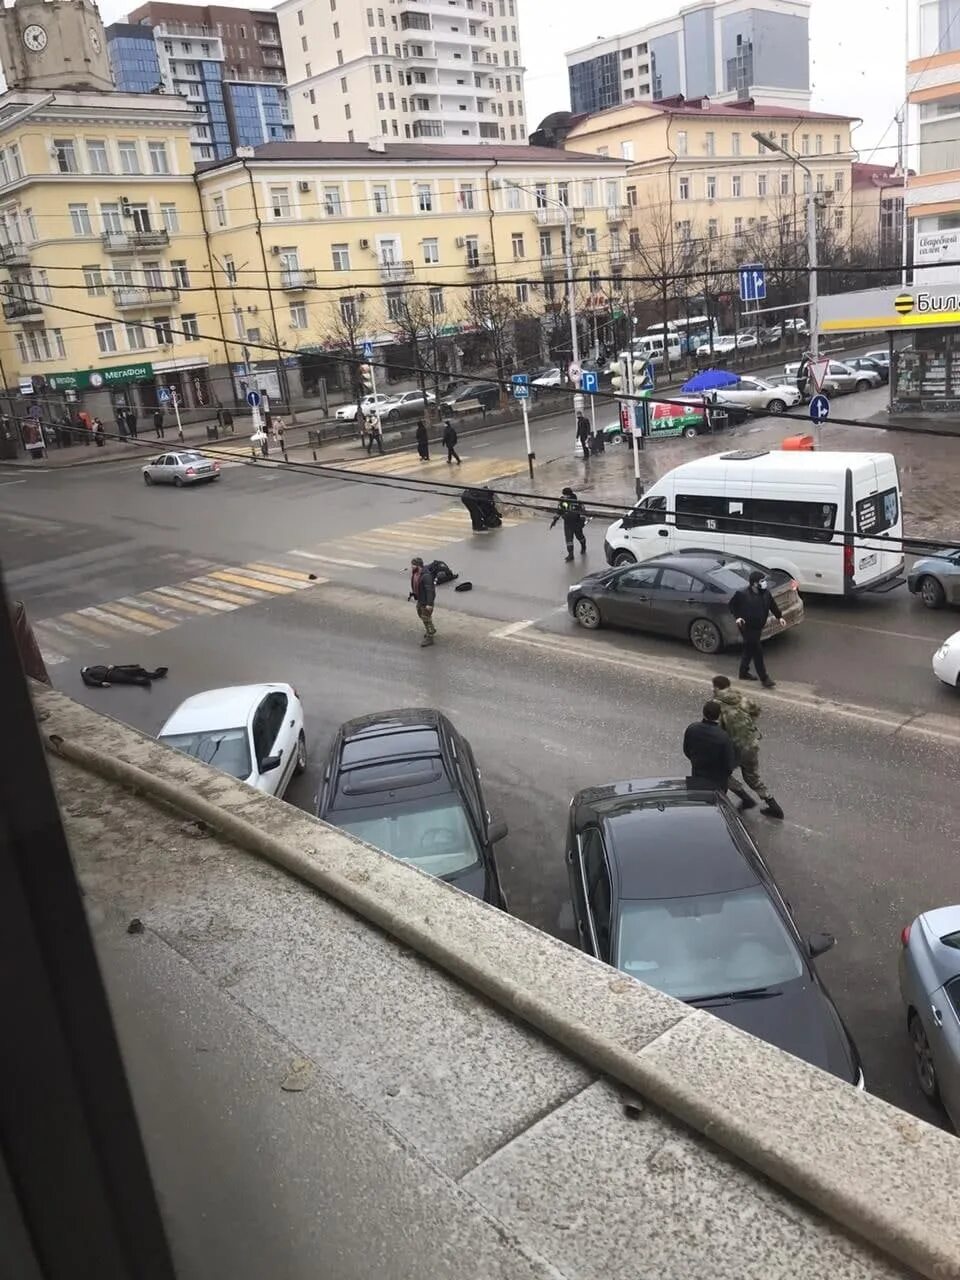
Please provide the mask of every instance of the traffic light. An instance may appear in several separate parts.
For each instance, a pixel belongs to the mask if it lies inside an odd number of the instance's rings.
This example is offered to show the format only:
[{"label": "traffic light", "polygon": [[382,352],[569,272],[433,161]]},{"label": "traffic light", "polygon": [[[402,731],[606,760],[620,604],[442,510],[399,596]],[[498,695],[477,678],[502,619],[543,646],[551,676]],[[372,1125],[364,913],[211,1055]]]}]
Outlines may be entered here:
[{"label": "traffic light", "polygon": [[634,354],[632,364],[632,377],[631,381],[634,389],[637,389],[643,380],[646,374],[646,362],[641,356]]},{"label": "traffic light", "polygon": [[613,369],[611,378],[612,388],[615,393],[630,393],[630,354],[623,352],[619,356],[616,364]]},{"label": "traffic light", "polygon": [[368,364],[364,363],[359,366],[359,370],[361,386],[364,394],[368,394],[372,393],[374,385],[374,377],[372,367]]}]

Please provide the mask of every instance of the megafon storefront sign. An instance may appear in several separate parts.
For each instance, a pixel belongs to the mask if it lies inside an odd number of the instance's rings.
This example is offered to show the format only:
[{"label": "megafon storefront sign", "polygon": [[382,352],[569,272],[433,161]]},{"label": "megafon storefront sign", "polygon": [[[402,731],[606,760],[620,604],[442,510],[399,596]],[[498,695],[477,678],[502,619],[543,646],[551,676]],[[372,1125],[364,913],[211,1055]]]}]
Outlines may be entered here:
[{"label": "megafon storefront sign", "polygon": [[960,285],[938,287],[889,288],[822,296],[819,303],[819,328],[827,333],[885,331],[955,325],[960,325]]}]

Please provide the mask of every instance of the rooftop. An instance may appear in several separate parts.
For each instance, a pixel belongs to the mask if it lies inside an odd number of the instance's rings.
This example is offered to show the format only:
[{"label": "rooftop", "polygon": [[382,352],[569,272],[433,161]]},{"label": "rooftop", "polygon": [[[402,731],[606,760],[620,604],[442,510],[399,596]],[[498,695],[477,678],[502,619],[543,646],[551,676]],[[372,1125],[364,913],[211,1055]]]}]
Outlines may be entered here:
[{"label": "rooftop", "polygon": [[639,100],[617,104],[600,111],[576,117],[575,129],[597,119],[619,113],[627,118],[633,113],[637,119],[649,118],[651,113],[655,115],[686,116],[756,120],[763,119],[849,123],[859,118],[850,116],[776,105],[768,105],[757,102],[752,98],[730,103],[715,102],[706,97],[687,99],[680,95],[668,99],[654,100]]},{"label": "rooftop", "polygon": [[960,1208],[955,1194],[958,1140],[729,1026],[585,957],[557,940],[49,689],[35,692],[36,709],[179,1276],[377,1280],[631,1280],[647,1274],[662,1280],[798,1280],[818,1276],[865,1280],[960,1276]]},{"label": "rooftop", "polygon": [[[268,143],[256,148],[252,159],[259,163],[301,163],[311,161],[349,163],[431,162],[440,164],[467,161],[502,164],[542,164],[554,167],[567,162],[589,166],[606,165],[623,168],[626,162],[619,159],[595,156],[587,153],[563,153],[562,161],[554,148],[496,144],[489,145],[473,144],[387,143],[375,149],[366,143],[329,141],[290,141]],[[198,167],[207,172],[236,162],[236,157]]]},{"label": "rooftop", "polygon": [[851,181],[853,188],[878,188],[905,185],[905,172],[897,166],[893,166],[860,162],[855,161],[852,165]]}]

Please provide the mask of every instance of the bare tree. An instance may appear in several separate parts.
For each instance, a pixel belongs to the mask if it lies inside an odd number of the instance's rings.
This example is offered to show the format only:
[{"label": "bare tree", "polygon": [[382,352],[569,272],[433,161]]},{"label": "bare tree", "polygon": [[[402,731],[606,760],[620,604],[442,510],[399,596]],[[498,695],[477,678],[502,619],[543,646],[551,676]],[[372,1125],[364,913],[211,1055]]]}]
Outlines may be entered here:
[{"label": "bare tree", "polygon": [[482,282],[469,289],[463,302],[464,317],[485,339],[499,380],[506,381],[515,367],[516,339],[516,322],[532,315],[529,303],[529,292],[536,287],[533,281],[518,280],[512,285]]},{"label": "bare tree", "polygon": [[353,294],[342,294],[329,302],[325,319],[317,321],[315,326],[325,342],[330,342],[347,356],[349,362],[346,367],[349,377],[351,392],[357,405],[358,421],[360,414],[360,403],[365,394],[360,373],[363,343],[368,337],[366,295],[360,292]]},{"label": "bare tree", "polygon": [[446,313],[446,300],[443,290],[438,287],[421,286],[407,289],[394,306],[395,321],[398,325],[397,342],[410,348],[415,373],[426,405],[427,398],[427,383],[431,385],[438,406],[441,398],[441,381],[444,375],[443,365],[448,362],[449,330],[452,318]]},{"label": "bare tree", "polygon": [[697,264],[698,250],[691,228],[674,226],[670,202],[657,202],[643,211],[643,224],[631,232],[630,243],[635,273],[645,278],[637,284],[637,293],[655,301],[664,336],[664,369],[669,373],[668,327],[672,302],[687,295],[691,286],[690,276]]}]

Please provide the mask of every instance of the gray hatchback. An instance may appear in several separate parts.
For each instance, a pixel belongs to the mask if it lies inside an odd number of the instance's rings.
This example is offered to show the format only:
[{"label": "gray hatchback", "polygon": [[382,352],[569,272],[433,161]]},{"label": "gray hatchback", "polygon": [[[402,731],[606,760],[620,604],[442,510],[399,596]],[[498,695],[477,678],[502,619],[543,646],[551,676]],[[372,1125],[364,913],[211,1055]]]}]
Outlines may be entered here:
[{"label": "gray hatchback", "polygon": [[907,1014],[907,1029],[913,1050],[917,1080],[924,1095],[932,1101],[941,1103],[956,1130],[960,1134],[960,904],[928,910],[902,930],[899,975],[901,995]]},{"label": "gray hatchback", "polygon": [[193,449],[162,454],[148,462],[142,469],[144,484],[166,483],[181,487],[187,484],[218,480],[220,476],[220,463]]},{"label": "gray hatchback", "polygon": [[947,604],[960,605],[960,551],[955,548],[943,548],[914,562],[908,573],[907,584],[910,592],[919,595],[924,605],[932,609],[938,609]]}]

